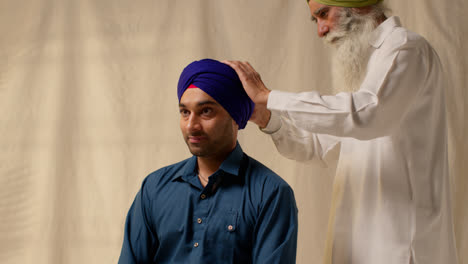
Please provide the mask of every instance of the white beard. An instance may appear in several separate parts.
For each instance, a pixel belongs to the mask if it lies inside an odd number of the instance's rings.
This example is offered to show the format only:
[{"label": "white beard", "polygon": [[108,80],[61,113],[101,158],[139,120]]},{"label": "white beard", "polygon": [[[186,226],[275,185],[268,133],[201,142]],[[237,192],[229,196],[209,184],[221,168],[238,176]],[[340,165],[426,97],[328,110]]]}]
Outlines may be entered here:
[{"label": "white beard", "polygon": [[333,91],[335,94],[341,92],[353,92],[358,91],[367,72],[367,65],[371,50],[369,42],[371,34],[377,25],[374,17],[363,15],[355,15],[347,16],[344,11],[339,21],[338,25],[334,31],[329,33],[324,39],[325,43],[332,45],[336,50],[332,62]]}]

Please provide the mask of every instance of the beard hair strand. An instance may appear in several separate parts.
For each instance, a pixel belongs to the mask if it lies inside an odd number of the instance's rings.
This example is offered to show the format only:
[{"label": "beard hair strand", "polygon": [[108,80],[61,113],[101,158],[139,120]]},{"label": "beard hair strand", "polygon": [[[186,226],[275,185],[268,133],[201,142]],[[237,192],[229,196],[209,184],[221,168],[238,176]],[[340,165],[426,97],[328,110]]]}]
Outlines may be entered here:
[{"label": "beard hair strand", "polygon": [[371,47],[369,43],[371,34],[377,25],[374,15],[365,15],[355,14],[348,9],[343,9],[340,14],[338,24],[335,30],[327,35],[324,40],[327,43],[332,45],[336,50],[332,60],[333,91],[335,94],[341,92],[347,92],[351,93],[359,90],[367,71],[367,64],[371,51]]}]

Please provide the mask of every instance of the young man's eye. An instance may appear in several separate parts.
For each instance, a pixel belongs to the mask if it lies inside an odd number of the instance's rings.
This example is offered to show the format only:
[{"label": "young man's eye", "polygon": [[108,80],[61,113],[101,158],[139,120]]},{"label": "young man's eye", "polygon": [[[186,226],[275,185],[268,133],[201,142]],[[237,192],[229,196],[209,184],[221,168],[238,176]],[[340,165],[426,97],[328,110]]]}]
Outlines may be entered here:
[{"label": "young man's eye", "polygon": [[205,115],[210,114],[214,111],[210,108],[204,108],[202,111],[202,113]]},{"label": "young man's eye", "polygon": [[179,111],[182,117],[183,116],[188,116],[189,115],[189,111],[188,111],[185,109],[180,109]]}]

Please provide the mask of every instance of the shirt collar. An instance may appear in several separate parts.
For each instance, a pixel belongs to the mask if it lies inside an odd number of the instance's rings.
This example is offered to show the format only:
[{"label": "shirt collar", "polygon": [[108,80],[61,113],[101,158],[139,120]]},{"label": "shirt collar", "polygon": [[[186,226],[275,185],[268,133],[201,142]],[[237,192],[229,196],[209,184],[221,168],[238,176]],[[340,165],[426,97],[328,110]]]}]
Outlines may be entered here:
[{"label": "shirt collar", "polygon": [[225,172],[234,176],[239,176],[239,173],[243,157],[243,151],[241,147],[237,141],[237,143],[235,149],[233,150],[221,165],[219,169]]},{"label": "shirt collar", "polygon": [[371,39],[370,39],[369,43],[375,48],[379,48],[387,36],[397,27],[401,27],[401,23],[399,17],[395,16],[392,16],[388,18],[377,27],[372,33]]},{"label": "shirt collar", "polygon": [[[223,162],[220,166],[216,173],[219,171],[222,171],[227,174],[235,176],[239,176],[240,172],[241,165],[243,157],[243,151],[238,141],[234,149]],[[193,156],[188,159],[186,163],[182,168],[179,173],[174,175],[173,181],[181,178],[185,181],[191,181],[191,179],[197,176],[197,156]]]}]

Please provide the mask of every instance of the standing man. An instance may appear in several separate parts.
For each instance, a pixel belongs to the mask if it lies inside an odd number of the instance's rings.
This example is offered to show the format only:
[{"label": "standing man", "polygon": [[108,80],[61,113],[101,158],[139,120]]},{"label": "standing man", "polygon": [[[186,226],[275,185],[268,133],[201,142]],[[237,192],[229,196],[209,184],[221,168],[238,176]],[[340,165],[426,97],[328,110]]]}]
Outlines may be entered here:
[{"label": "standing man", "polygon": [[193,157],[155,171],[145,179],[128,213],[119,264],[148,263],[188,263],[192,264],[205,263],[295,264],[297,236],[297,211],[293,191],[286,182],[273,172],[243,152],[237,140],[238,129],[244,129],[252,113],[254,105],[245,92],[237,75],[233,69],[221,62],[206,59],[193,62],[185,68],[181,75],[177,90],[179,102],[180,126],[183,137]]},{"label": "standing man", "polygon": [[447,129],[445,111],[445,87],[442,66],[436,53],[427,41],[419,35],[402,27],[398,17],[386,17],[384,4],[378,0],[309,0],[308,4],[319,35],[326,43],[335,47],[333,70],[334,84],[337,94],[333,96],[324,96],[315,91],[292,93],[268,90],[255,70],[246,62],[226,61],[238,74],[248,95],[256,105],[255,114],[251,119],[266,133],[270,134],[279,152],[286,157],[297,160],[322,159],[331,148],[337,144],[341,145],[334,186],[335,201],[330,224],[330,234],[325,263],[344,264],[456,264],[457,260],[452,221],[447,154]]}]

